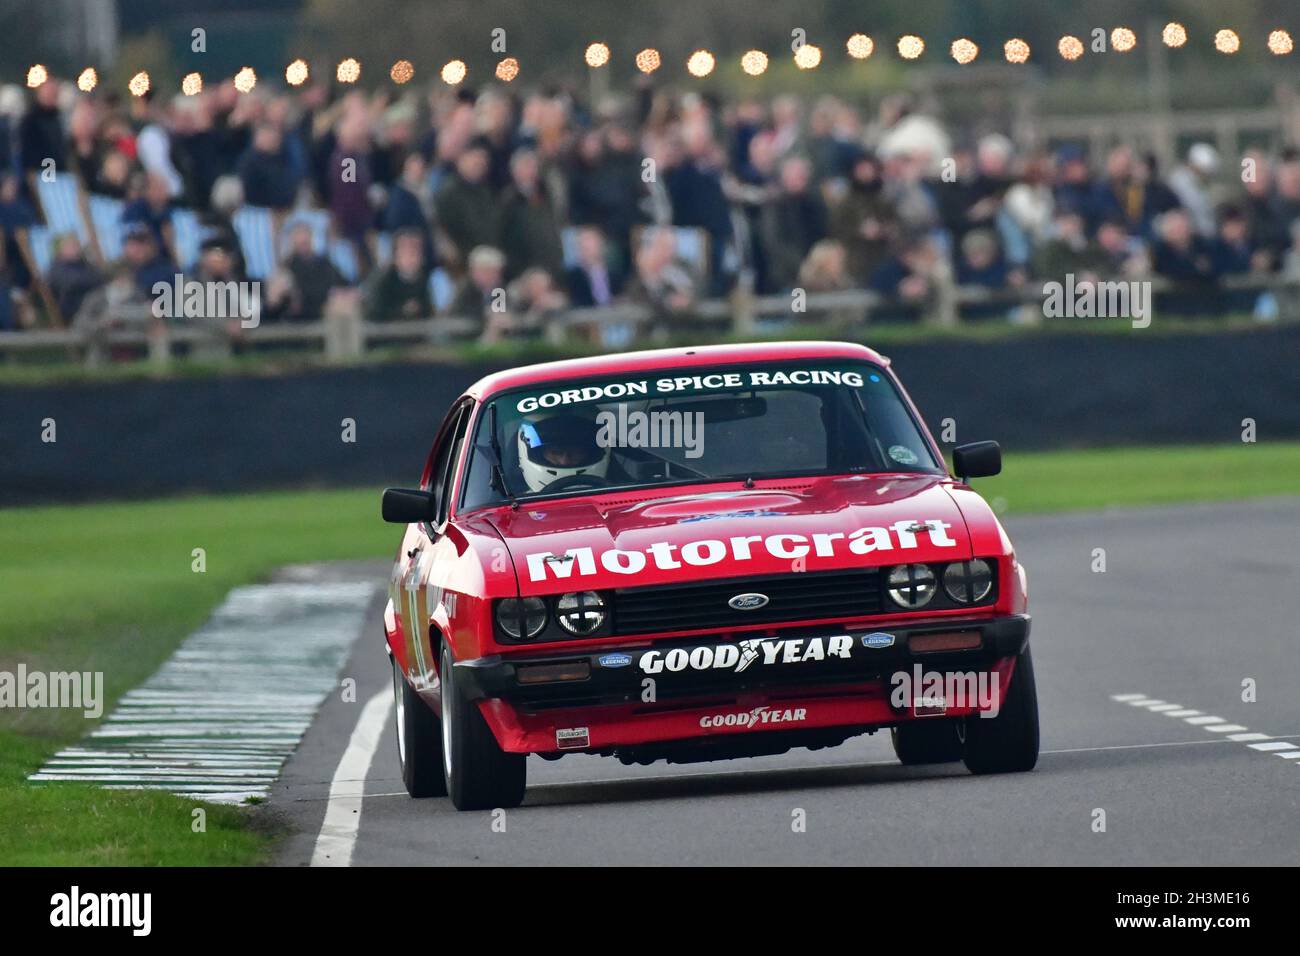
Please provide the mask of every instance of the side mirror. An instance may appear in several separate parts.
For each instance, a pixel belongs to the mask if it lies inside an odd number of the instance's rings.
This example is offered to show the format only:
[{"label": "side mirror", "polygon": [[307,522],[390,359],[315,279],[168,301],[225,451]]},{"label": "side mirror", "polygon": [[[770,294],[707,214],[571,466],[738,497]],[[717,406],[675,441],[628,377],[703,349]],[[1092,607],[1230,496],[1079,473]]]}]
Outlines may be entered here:
[{"label": "side mirror", "polygon": [[384,521],[403,524],[419,523],[433,520],[436,513],[436,495],[432,492],[415,489],[388,488],[384,491],[382,499],[382,516]]},{"label": "side mirror", "polygon": [[953,451],[953,465],[955,474],[964,482],[971,478],[995,476],[1002,471],[1000,445],[994,441],[980,441],[957,446]]}]

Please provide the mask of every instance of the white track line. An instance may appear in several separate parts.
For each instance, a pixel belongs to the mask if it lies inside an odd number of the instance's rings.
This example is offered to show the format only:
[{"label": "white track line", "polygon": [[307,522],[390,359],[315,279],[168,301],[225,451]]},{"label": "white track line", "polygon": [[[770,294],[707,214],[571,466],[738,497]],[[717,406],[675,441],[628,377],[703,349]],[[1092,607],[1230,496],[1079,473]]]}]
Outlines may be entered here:
[{"label": "white track line", "polygon": [[1243,725],[1227,722],[1222,717],[1204,715],[1200,711],[1182,708],[1180,704],[1168,704],[1141,694],[1125,693],[1110,696],[1113,701],[1124,703],[1183,720],[1187,724],[1199,727],[1207,732],[1226,735],[1225,741],[1244,743],[1251,749],[1288,759],[1300,759],[1300,744],[1258,732],[1251,732]]},{"label": "white track line", "polygon": [[392,690],[385,688],[366,702],[333,777],[323,822],[316,843],[311,862],[312,866],[350,866],[360,821],[365,782],[392,705]]}]

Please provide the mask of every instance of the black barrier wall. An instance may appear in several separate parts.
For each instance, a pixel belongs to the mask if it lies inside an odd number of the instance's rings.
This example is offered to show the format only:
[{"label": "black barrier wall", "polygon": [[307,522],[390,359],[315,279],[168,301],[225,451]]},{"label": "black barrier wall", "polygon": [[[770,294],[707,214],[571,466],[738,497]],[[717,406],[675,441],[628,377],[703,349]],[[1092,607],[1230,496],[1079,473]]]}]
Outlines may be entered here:
[{"label": "black barrier wall", "polygon": [[[232,491],[303,485],[415,484],[435,429],[452,401],[472,382],[495,368],[489,366],[394,364],[385,366],[304,372],[278,377],[241,376],[0,389],[0,504],[138,497],[189,491]],[[1035,335],[987,343],[945,342],[900,346],[885,350],[938,438],[944,419],[954,419],[956,442],[993,438],[1009,451],[1122,444],[1213,443],[1239,441],[1243,418],[1256,419],[1259,440],[1300,438],[1300,327],[1193,335]],[[56,442],[42,442],[43,421],[54,419]],[[345,418],[355,422],[355,442],[344,442]]]}]

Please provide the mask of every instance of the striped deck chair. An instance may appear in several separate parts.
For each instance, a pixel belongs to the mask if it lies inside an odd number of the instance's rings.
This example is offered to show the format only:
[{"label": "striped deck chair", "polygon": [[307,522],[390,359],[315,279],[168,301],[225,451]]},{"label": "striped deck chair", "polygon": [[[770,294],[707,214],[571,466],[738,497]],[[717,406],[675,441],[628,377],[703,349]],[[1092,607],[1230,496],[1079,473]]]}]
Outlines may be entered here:
[{"label": "striped deck chair", "polygon": [[392,255],[393,237],[391,233],[385,232],[375,233],[375,269],[385,269],[391,261]]},{"label": "striped deck chair", "polygon": [[329,242],[329,258],[342,276],[350,284],[357,284],[359,277],[360,269],[355,246],[347,239],[334,239]]},{"label": "striped deck chair", "polygon": [[122,256],[124,231],[122,226],[121,217],[125,204],[122,200],[107,196],[91,195],[89,199],[89,207],[92,223],[100,251],[106,262],[116,262]]},{"label": "striped deck chair", "polygon": [[54,255],[54,240],[68,230],[59,231],[47,226],[36,225],[29,228],[27,232],[28,240],[33,263],[42,278],[46,275],[53,261]]},{"label": "striped deck chair", "polygon": [[40,175],[33,176],[37,199],[46,224],[55,236],[74,232],[85,246],[93,242],[91,232],[82,214],[79,187],[76,176],[70,173],[60,173],[51,181],[47,181]]},{"label": "striped deck chair", "polygon": [[184,272],[192,269],[198,261],[202,242],[205,237],[205,230],[200,221],[198,216],[193,210],[176,208],[172,210],[171,219],[177,264]]},{"label": "striped deck chair", "polygon": [[457,291],[456,283],[449,273],[442,266],[434,269],[430,275],[429,284],[431,300],[437,313],[447,313],[455,299]]},{"label": "striped deck chair", "polygon": [[276,263],[275,224],[272,210],[264,207],[244,206],[234,213],[232,224],[240,243],[248,277],[255,280],[266,279],[274,270]]},{"label": "striped deck chair", "polygon": [[578,253],[578,236],[580,231],[580,227],[568,226],[561,229],[561,240],[563,264],[566,269],[574,268],[579,264]]}]

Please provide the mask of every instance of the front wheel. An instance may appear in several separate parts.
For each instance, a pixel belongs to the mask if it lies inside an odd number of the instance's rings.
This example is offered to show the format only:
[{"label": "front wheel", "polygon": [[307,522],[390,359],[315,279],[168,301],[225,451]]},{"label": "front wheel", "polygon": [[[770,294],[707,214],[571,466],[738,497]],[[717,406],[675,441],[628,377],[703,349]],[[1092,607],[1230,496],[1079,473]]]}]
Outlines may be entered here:
[{"label": "front wheel", "polygon": [[1002,706],[996,717],[986,718],[976,715],[967,718],[964,763],[973,774],[985,774],[1029,771],[1036,765],[1039,751],[1039,725],[1035,678],[1030,650],[1027,645],[1017,659],[1008,691],[1002,695]]},{"label": "front wheel", "polygon": [[395,657],[392,663],[396,718],[397,744],[402,777],[410,796],[419,798],[447,795],[442,768],[442,736],[438,718],[407,682]]},{"label": "front wheel", "polygon": [[450,653],[444,643],[441,651],[440,668],[442,707],[442,750],[446,791],[457,810],[477,810],[516,807],[522,802],[526,786],[526,755],[506,752],[501,749],[475,702],[466,698],[457,685]]}]

